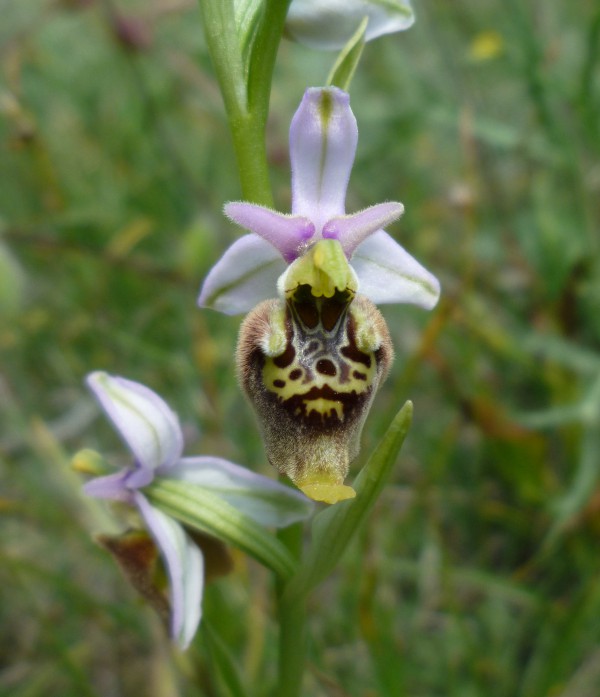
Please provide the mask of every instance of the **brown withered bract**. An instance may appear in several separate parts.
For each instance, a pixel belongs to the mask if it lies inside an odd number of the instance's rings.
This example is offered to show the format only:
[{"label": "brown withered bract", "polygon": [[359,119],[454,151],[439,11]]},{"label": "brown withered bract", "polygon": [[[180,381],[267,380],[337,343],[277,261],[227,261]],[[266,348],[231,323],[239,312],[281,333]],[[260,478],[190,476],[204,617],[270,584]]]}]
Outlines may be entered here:
[{"label": "brown withered bract", "polygon": [[358,452],[361,431],[376,391],[386,377],[393,358],[393,349],[385,320],[372,302],[348,288],[335,288],[330,297],[316,295],[313,286],[300,284],[286,294],[287,300],[267,300],[258,305],[245,319],[241,327],[237,350],[237,363],[240,382],[256,411],[271,464],[288,477],[309,497],[331,503],[355,496],[355,491],[343,483],[351,461]]},{"label": "brown withered bract", "polygon": [[129,582],[135,588],[157,613],[167,628],[169,624],[170,606],[165,590],[165,584],[158,569],[159,552],[151,536],[144,531],[136,530],[129,530],[119,535],[98,535],[97,540],[99,544],[112,554]]},{"label": "brown withered bract", "polygon": [[[150,605],[156,611],[164,625],[168,630],[170,620],[171,606],[167,593],[167,584],[164,567],[160,562],[159,551],[152,537],[145,530],[129,530],[117,535],[102,534],[97,536],[98,543],[112,554],[127,579],[135,589]],[[196,530],[186,529],[187,533],[201,550],[204,558],[204,580],[208,583],[216,578],[229,574],[233,568],[233,561],[224,543],[220,540]]]}]

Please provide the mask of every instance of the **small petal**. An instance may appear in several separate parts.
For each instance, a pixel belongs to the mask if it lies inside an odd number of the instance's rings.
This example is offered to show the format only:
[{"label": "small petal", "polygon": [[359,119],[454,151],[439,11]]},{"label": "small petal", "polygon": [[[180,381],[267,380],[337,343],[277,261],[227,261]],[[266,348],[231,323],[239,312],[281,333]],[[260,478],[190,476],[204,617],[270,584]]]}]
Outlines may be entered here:
[{"label": "small petal", "polygon": [[171,631],[174,638],[183,650],[189,646],[200,623],[202,607],[204,560],[200,550],[186,533],[179,523],[151,505],[143,495],[136,491],[135,501],[145,522],[163,557],[170,581],[171,609]]},{"label": "small petal", "polygon": [[315,228],[312,222],[306,217],[285,215],[264,207],[253,204],[240,202],[227,203],[224,209],[225,214],[234,222],[246,229],[260,236],[276,248],[282,255],[286,262],[290,263],[298,257],[298,251],[301,246],[314,235]]},{"label": "small petal", "polygon": [[369,41],[383,35],[407,29],[414,23],[414,15],[408,0],[387,0],[383,2],[375,0],[293,0],[289,9],[286,22],[286,29],[292,38],[312,48],[324,50],[339,50],[345,46],[365,16],[369,19],[364,40]]},{"label": "small petal", "polygon": [[223,459],[215,457],[197,457],[182,459],[169,473],[169,477],[185,481],[216,493],[228,503],[255,521],[266,526],[285,527],[311,515],[314,506],[309,500],[297,491],[264,476],[254,473],[247,469]]},{"label": "small petal", "polygon": [[345,214],[345,196],[356,149],[358,134],[357,124],[349,103],[349,95],[338,88],[309,88],[305,93],[302,101],[292,120],[290,131],[290,152],[292,175],[292,214],[309,217],[313,221],[318,235],[327,220]]},{"label": "small petal", "polygon": [[238,314],[247,312],[260,302],[274,296],[278,276],[285,270],[286,265],[279,252],[270,244],[256,235],[250,234],[239,239],[227,249],[221,258],[210,271],[202,287],[198,302],[201,307],[207,307],[229,314]]},{"label": "small petal", "polygon": [[184,444],[178,417],[160,397],[144,385],[119,377],[109,375],[103,372],[94,372],[87,377],[86,381],[105,412],[135,456],[136,460],[136,469],[128,480],[128,486],[133,488],[146,485],[151,481],[157,468],[170,466],[179,459]]},{"label": "small petal", "polygon": [[83,487],[84,493],[95,498],[108,499],[131,503],[132,497],[130,490],[127,487],[127,479],[131,471],[126,469],[110,475],[95,478],[86,483]]},{"label": "small petal", "polygon": [[440,292],[439,281],[422,266],[384,231],[379,231],[363,242],[356,250],[351,262],[359,278],[359,292],[366,296],[375,304],[394,303],[409,303],[418,305],[426,309],[431,309],[436,305]]},{"label": "small petal", "polygon": [[347,257],[350,258],[359,244],[363,242],[366,238],[398,219],[404,211],[404,207],[401,203],[389,202],[372,206],[364,210],[351,215],[332,219],[325,224],[322,234],[323,238],[330,238],[339,240]]}]

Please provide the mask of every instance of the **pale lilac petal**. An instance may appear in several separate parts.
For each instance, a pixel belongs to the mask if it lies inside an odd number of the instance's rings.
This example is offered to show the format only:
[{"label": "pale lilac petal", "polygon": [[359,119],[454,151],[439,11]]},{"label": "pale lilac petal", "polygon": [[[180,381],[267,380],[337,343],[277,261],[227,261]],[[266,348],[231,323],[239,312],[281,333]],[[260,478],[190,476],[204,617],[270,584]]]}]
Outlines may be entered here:
[{"label": "pale lilac petal", "polygon": [[404,211],[404,206],[394,201],[375,205],[354,214],[333,219],[327,222],[323,228],[322,234],[323,238],[330,238],[339,240],[347,257],[350,258],[359,244],[363,242],[366,238],[390,224],[399,218]]},{"label": "pale lilac petal", "polygon": [[230,315],[248,312],[261,301],[275,296],[277,279],[285,269],[286,265],[280,254],[271,244],[254,234],[250,234],[239,239],[227,249],[222,257],[213,267],[204,281],[198,301],[199,306],[214,309]]},{"label": "pale lilac petal", "polygon": [[168,467],[179,459],[184,444],[178,417],[162,399],[150,389],[136,382],[102,372],[94,372],[87,377],[86,381],[103,409],[135,456],[135,472],[127,482],[130,487],[144,486],[152,480],[154,471],[160,467]]},{"label": "pale lilac petal", "polygon": [[391,303],[406,303],[415,304],[427,309],[433,308],[439,299],[440,290],[439,281],[410,255],[384,231],[379,231],[363,242],[356,250],[351,261],[359,279],[359,292],[366,296],[376,304]]},{"label": "pale lilac petal", "polygon": [[86,483],[83,487],[84,493],[95,498],[108,499],[130,503],[132,502],[132,495],[130,491],[127,487],[127,479],[131,471],[126,469],[110,475],[95,478]]},{"label": "pale lilac petal", "polygon": [[408,29],[414,22],[414,15],[408,0],[387,0],[383,2],[375,0],[293,0],[289,9],[286,21],[286,30],[292,38],[312,48],[324,50],[340,50],[352,36],[365,16],[369,18],[364,40],[369,41],[382,35]]},{"label": "pale lilac petal", "polygon": [[318,236],[325,221],[345,214],[345,196],[355,154],[358,136],[357,124],[350,107],[348,94],[337,88],[309,88],[305,93],[301,103],[292,120],[290,131],[290,152],[292,176],[292,214],[308,217],[314,222]]},{"label": "pale lilac petal", "polygon": [[257,234],[276,248],[282,255],[285,261],[289,263],[297,258],[299,248],[314,235],[315,228],[312,222],[306,217],[286,215],[255,204],[240,202],[233,202],[225,205],[224,212],[231,220],[249,231]]},{"label": "pale lilac petal", "polygon": [[187,649],[199,625],[202,612],[202,601],[204,578],[204,561],[201,551],[186,533],[179,523],[151,505],[143,495],[136,491],[135,501],[152,537],[160,550],[165,563],[170,583],[171,613],[171,635],[178,643],[181,649]]},{"label": "pale lilac petal", "polygon": [[183,458],[169,473],[169,478],[182,480],[218,494],[224,500],[260,524],[267,526],[284,527],[308,517],[313,512],[313,503],[298,491],[221,458],[207,456],[205,457]]}]

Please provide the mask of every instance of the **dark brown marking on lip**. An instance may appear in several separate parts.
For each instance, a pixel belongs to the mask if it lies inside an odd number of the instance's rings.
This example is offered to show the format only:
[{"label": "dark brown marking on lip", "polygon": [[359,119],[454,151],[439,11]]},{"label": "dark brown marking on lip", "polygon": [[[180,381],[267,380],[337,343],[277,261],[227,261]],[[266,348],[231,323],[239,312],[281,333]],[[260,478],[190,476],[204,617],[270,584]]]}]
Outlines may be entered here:
[{"label": "dark brown marking on lip", "polygon": [[293,370],[292,370],[289,375],[289,379],[293,381],[298,380],[302,375],[302,370],[297,368]]},{"label": "dark brown marking on lip", "polygon": [[295,357],[296,352],[291,342],[288,342],[287,346],[283,354],[274,358],[273,359],[273,363],[279,368],[285,368],[289,366],[293,361]]},{"label": "dark brown marking on lip", "polygon": [[322,359],[317,362],[316,367],[316,371],[322,375],[335,376],[337,372],[335,364],[331,360],[327,359]]},{"label": "dark brown marking on lip", "polygon": [[273,385],[278,388],[282,388],[285,387],[285,381],[280,379],[276,379],[273,381]]},{"label": "dark brown marking on lip", "polygon": [[352,374],[355,379],[366,381],[367,379],[367,375],[356,370],[354,370]]},{"label": "dark brown marking on lip", "polygon": [[344,311],[347,307],[347,302],[341,302],[333,298],[331,299],[324,300],[321,309],[321,319],[323,327],[326,331],[332,331]]},{"label": "dark brown marking on lip", "polygon": [[[314,386],[304,394],[294,395],[285,400],[271,392],[271,398],[291,416],[294,421],[301,421],[307,426],[319,430],[334,431],[347,428],[362,411],[364,403],[368,400],[371,391],[369,388],[359,392],[355,390],[348,392],[339,392],[333,389],[327,383],[321,387]],[[333,402],[331,409],[328,413],[322,413],[312,407],[311,403],[319,399],[323,399]],[[339,404],[344,419],[340,418],[334,404]]]},{"label": "dark brown marking on lip", "polygon": [[319,321],[319,315],[318,310],[314,303],[310,301],[305,302],[295,302],[295,309],[298,316],[305,327],[312,329],[316,327]]},{"label": "dark brown marking on lip", "polygon": [[358,349],[356,345],[356,327],[354,318],[351,315],[347,326],[348,336],[348,345],[341,348],[340,353],[345,357],[352,361],[364,364],[367,368],[371,368],[371,357]]},{"label": "dark brown marking on lip", "polygon": [[352,361],[364,364],[368,369],[371,365],[371,357],[368,355],[360,351],[352,342],[349,346],[345,346],[341,348],[340,353],[345,357]]}]

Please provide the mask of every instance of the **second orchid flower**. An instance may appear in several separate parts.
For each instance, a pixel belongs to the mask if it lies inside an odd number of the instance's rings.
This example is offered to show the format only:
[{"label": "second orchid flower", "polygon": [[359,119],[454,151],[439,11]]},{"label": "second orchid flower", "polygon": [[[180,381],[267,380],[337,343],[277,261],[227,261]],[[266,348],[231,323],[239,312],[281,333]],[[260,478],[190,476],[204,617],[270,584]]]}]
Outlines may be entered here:
[{"label": "second orchid flower", "polygon": [[[203,554],[189,530],[176,519],[151,503],[148,493],[151,483],[160,481],[183,482],[188,492],[195,490],[202,491],[222,501],[224,510],[234,507],[243,516],[241,524],[231,520],[231,525],[243,524],[245,518],[247,527],[251,525],[284,527],[310,516],[312,508],[307,499],[291,489],[221,458],[209,456],[182,457],[183,439],[178,417],[162,399],[150,389],[136,382],[101,372],[94,372],[87,377],[88,386],[132,453],[133,461],[118,472],[94,478],[84,486],[85,493],[92,497],[122,502],[135,506],[161,555],[170,580],[170,632],[183,650],[188,647],[200,623],[205,570]],[[105,546],[111,550],[125,569],[138,589],[144,572],[141,564],[148,556],[148,545],[140,546],[131,534],[114,538],[104,536]],[[164,604],[157,594],[144,593],[160,612]],[[86,454],[80,454],[75,460],[84,461]]]}]

